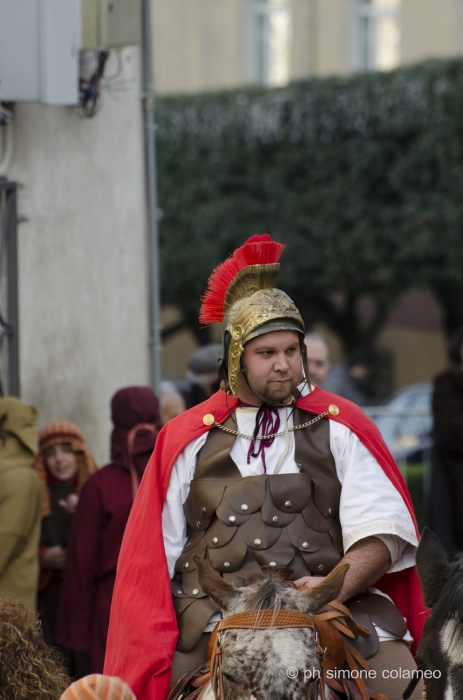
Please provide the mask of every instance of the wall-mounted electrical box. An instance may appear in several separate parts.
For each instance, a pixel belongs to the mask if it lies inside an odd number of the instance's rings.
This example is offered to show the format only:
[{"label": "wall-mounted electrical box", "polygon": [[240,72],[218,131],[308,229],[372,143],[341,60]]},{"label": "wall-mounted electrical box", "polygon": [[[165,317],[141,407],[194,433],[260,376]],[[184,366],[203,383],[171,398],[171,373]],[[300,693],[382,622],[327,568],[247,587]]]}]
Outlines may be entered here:
[{"label": "wall-mounted electrical box", "polygon": [[137,45],[141,43],[141,30],[142,26],[141,9],[141,0],[82,0],[82,35],[81,48],[85,50],[116,48],[129,45]]},{"label": "wall-mounted electrical box", "polygon": [[58,105],[78,105],[80,26],[80,0],[0,0],[0,101],[32,101]]},{"label": "wall-mounted electrical box", "polygon": [[79,101],[79,50],[99,50],[141,44],[141,0],[0,0],[0,101],[32,101],[58,105],[76,105]]}]

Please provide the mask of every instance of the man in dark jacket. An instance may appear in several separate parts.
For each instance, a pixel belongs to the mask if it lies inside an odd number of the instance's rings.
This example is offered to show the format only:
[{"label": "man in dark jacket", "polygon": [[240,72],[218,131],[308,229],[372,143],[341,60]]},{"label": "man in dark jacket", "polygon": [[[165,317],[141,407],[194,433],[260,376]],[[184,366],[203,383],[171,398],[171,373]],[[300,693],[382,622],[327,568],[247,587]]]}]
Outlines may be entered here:
[{"label": "man in dark jacket", "polygon": [[432,403],[434,422],[434,446],[432,454],[431,497],[429,519],[429,526],[437,534],[443,545],[450,554],[463,550],[463,520],[461,516],[461,510],[463,503],[463,335],[463,326],[453,334],[449,344],[449,357],[453,367],[437,376],[434,383],[434,391]]}]

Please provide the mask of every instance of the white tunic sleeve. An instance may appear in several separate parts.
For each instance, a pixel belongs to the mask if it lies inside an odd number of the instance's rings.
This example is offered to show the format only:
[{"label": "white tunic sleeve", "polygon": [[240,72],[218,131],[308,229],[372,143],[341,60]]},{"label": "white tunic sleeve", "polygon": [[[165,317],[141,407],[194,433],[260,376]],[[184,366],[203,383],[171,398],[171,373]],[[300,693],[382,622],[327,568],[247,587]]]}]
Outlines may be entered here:
[{"label": "white tunic sleeve", "polygon": [[335,460],[338,476],[342,486],[340,506],[340,518],[345,553],[358,541],[369,536],[380,535],[390,535],[399,537],[406,543],[404,548],[400,547],[397,551],[397,557],[391,557],[392,563],[388,573],[408,568],[414,564],[415,553],[418,542],[412,518],[401,496],[387,477],[376,460],[355,434],[342,424],[330,421],[330,447]]},{"label": "white tunic sleeve", "polygon": [[193,478],[196,465],[196,456],[200,449],[206,441],[208,434],[207,431],[204,435],[188,444],[184,451],[180,454],[175,463],[172,470],[165,503],[162,514],[162,526],[164,543],[170,578],[173,578],[175,564],[183,549],[186,537],[186,521],[183,506],[188,496],[190,488],[190,483]]}]

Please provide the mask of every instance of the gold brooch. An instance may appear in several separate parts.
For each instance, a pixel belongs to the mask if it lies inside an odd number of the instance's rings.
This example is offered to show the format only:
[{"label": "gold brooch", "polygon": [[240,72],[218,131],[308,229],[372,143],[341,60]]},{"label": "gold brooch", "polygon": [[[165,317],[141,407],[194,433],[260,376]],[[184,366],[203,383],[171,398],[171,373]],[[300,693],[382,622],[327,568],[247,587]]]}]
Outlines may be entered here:
[{"label": "gold brooch", "polygon": [[207,426],[210,426],[214,424],[215,423],[215,419],[213,415],[211,414],[205,414],[203,418],[203,424]]},{"label": "gold brooch", "polygon": [[328,409],[329,413],[333,416],[338,416],[340,412],[340,409],[335,405],[330,405]]}]

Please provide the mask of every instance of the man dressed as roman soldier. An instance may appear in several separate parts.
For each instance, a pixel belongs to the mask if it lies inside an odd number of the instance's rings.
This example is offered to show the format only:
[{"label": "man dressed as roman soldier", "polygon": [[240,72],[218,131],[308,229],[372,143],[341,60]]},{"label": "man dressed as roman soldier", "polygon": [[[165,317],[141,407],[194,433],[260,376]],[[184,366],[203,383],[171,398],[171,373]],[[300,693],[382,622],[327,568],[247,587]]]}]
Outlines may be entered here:
[{"label": "man dressed as roman soldier", "polygon": [[[252,237],[212,273],[203,301],[200,320],[204,324],[222,322],[222,389],[203,403],[172,420],[161,431],[131,513],[119,560],[104,673],[120,677],[129,683],[139,700],[165,700],[171,681],[205,662],[208,638],[221,613],[201,590],[193,554],[209,561],[225,580],[237,587],[264,567],[286,567],[298,585],[313,586],[340,564],[350,564],[338,601],[361,613],[363,624],[369,625],[368,654],[372,668],[415,668],[409,645],[418,641],[423,623],[420,589],[413,564],[418,538],[413,508],[406,486],[376,427],[356,405],[310,384],[304,341],[304,323],[293,301],[276,286],[280,257],[284,246],[265,235]],[[393,687],[378,674],[375,689],[398,698],[404,681]]]}]

